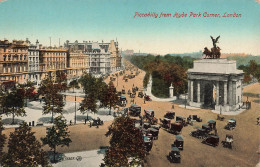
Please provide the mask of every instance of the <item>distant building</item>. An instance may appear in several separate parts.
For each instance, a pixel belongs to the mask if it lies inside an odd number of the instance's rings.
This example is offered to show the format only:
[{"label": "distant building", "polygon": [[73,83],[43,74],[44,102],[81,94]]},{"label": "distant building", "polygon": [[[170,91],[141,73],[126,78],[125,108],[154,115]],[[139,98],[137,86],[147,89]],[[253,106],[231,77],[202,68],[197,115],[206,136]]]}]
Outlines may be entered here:
[{"label": "distant building", "polygon": [[29,42],[27,38],[27,43],[29,43],[28,56],[28,81],[30,81],[34,83],[37,87],[40,85],[41,80],[40,76],[39,61],[40,50],[39,49],[39,44],[38,40],[37,40],[35,45],[31,44],[30,41]]},{"label": "distant building", "polygon": [[20,83],[24,83],[27,81],[28,65],[28,43],[25,41],[19,40],[21,41],[13,40],[13,42],[9,42],[8,40],[1,41],[0,39],[0,80],[3,81],[12,81],[10,80]]},{"label": "distant building", "polygon": [[69,43],[68,39],[64,45],[64,47],[70,50],[71,51],[81,51],[89,55],[89,72],[92,73],[103,73],[103,74],[107,73],[114,72],[121,69],[122,64],[121,63],[121,55],[118,48],[118,42],[113,41],[112,39],[110,43],[104,43],[103,40],[100,44],[99,42],[83,41],[83,43],[78,43],[80,42],[76,41],[73,43]]},{"label": "distant building", "polygon": [[79,50],[80,51],[71,51],[68,53],[68,57],[67,60],[68,61],[66,70],[67,72],[67,78],[70,79],[75,79],[82,75],[85,72],[89,72],[89,55],[85,53],[81,53],[83,52]]},{"label": "distant building", "polygon": [[123,54],[127,56],[131,56],[134,55],[134,50],[126,50],[122,52],[124,53]]}]

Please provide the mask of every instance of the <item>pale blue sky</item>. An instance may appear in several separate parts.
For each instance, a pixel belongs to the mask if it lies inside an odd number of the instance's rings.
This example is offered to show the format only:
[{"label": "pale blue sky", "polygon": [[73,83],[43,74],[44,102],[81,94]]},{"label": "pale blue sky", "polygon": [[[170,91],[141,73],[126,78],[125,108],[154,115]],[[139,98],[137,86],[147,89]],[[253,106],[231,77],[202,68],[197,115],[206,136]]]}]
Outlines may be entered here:
[{"label": "pale blue sky", "polygon": [[[253,0],[219,0],[215,1],[211,0],[157,0],[8,0],[4,2],[0,2],[0,39],[24,39],[27,37],[33,42],[37,39],[44,45],[49,45],[49,37],[52,37],[52,44],[58,45],[59,37],[62,44],[66,40],[74,41],[77,40],[80,42],[84,40],[91,41],[99,41],[103,40],[106,42],[117,38],[119,43],[119,47],[123,49],[133,49],[137,51],[162,54],[173,53],[189,52],[202,50],[205,46],[212,47],[210,35],[216,37],[220,35],[219,45],[224,53],[238,53],[242,52],[260,55],[260,4]],[[149,12],[164,13],[186,12],[189,16],[190,12],[198,12],[218,13],[222,16],[226,12],[233,14],[234,12],[242,14],[242,18],[207,18],[203,17],[197,18],[154,18],[148,17],[144,18],[134,18],[135,12],[145,13]]]}]

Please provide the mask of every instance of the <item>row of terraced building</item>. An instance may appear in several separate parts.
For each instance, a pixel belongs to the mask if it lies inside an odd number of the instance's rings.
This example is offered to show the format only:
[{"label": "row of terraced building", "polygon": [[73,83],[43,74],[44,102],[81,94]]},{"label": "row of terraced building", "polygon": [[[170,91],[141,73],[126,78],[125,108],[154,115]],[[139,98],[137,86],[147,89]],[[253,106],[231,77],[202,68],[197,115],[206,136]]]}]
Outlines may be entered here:
[{"label": "row of terraced building", "polygon": [[42,79],[49,75],[55,76],[57,71],[62,71],[66,73],[69,80],[77,78],[85,72],[96,74],[104,74],[122,70],[122,59],[121,54],[118,48],[118,43],[111,39],[110,43],[98,42],[87,42],[79,43],[76,41],[73,43],[66,42],[63,47],[43,47],[37,40],[35,44],[32,44],[28,39],[25,41],[19,40],[14,40],[10,42],[7,40],[0,40],[0,83],[24,83],[31,80],[37,87],[39,87]]}]

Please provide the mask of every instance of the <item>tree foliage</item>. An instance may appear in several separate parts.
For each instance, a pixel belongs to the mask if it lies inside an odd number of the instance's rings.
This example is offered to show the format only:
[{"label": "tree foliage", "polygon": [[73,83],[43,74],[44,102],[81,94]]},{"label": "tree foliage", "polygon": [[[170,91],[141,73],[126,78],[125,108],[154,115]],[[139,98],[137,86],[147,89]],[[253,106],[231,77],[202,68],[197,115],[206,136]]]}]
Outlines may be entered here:
[{"label": "tree foliage", "polygon": [[2,119],[0,116],[0,163],[3,157],[3,152],[2,152],[6,139],[6,137],[3,133],[4,127],[3,126]]},{"label": "tree foliage", "polygon": [[106,136],[110,136],[110,146],[111,146],[106,153],[104,160],[106,166],[117,167],[135,165],[140,165],[143,161],[146,153],[142,134],[140,130],[134,127],[134,121],[132,120],[128,117],[118,117],[112,124],[109,128],[108,133],[107,131]]},{"label": "tree foliage", "polygon": [[12,115],[12,124],[14,124],[14,117],[17,116],[25,116],[26,114],[25,110],[24,109],[24,90],[22,88],[18,88],[14,87],[10,92],[6,92],[2,98],[2,104],[3,110],[6,115]]},{"label": "tree foliage", "polygon": [[65,90],[66,85],[65,87],[64,83],[63,83],[58,80],[59,81],[55,83],[51,78],[52,77],[48,77],[41,81],[41,86],[39,89],[39,93],[44,96],[44,100],[43,111],[44,114],[52,113],[52,121],[50,122],[53,122],[53,113],[62,113],[62,112],[64,105],[64,99],[62,94],[59,93],[64,90]]},{"label": "tree foliage", "polygon": [[83,113],[87,112],[86,111],[86,110],[90,110],[92,112],[97,112],[97,107],[98,107],[96,103],[99,101],[100,101],[101,106],[104,106],[105,104],[104,97],[105,93],[104,93],[107,88],[107,86],[105,82],[104,82],[102,78],[96,78],[90,74],[86,73],[80,78],[80,80],[79,81],[82,86],[85,93],[85,97],[84,98],[80,104],[80,106],[79,110]]},{"label": "tree foliage", "polygon": [[79,83],[77,79],[75,79],[73,80],[69,83],[69,87],[72,88],[73,88],[73,93],[75,88],[77,89],[81,88],[79,87]]},{"label": "tree foliage", "polygon": [[69,133],[67,123],[66,125],[66,121],[63,116],[59,116],[55,118],[54,122],[54,126],[50,127],[51,128],[46,128],[47,132],[46,137],[42,138],[41,138],[43,145],[48,145],[54,152],[54,162],[56,162],[55,158],[57,146],[61,146],[61,147],[65,146],[69,146],[69,144],[73,141],[71,141]]},{"label": "tree foliage", "polygon": [[41,145],[34,135],[35,132],[32,132],[30,127],[25,123],[24,123],[20,125],[20,127],[15,129],[15,131],[10,133],[10,136],[8,144],[8,152],[4,157],[2,163],[3,166],[6,167],[14,166],[17,167],[37,167],[40,165],[44,167],[48,166],[48,161],[45,153],[42,148],[41,150]]}]

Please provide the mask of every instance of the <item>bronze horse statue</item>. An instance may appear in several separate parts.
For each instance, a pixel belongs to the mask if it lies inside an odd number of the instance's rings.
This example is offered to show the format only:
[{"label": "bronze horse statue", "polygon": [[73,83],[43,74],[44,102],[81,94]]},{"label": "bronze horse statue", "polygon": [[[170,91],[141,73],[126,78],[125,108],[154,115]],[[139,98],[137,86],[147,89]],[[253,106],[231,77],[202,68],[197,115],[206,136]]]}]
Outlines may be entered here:
[{"label": "bronze horse statue", "polygon": [[205,46],[203,54],[205,54],[205,59],[208,58],[212,59],[216,59],[220,58],[221,53],[220,52],[221,49],[219,47],[213,48],[211,48],[211,51],[206,47]]}]

